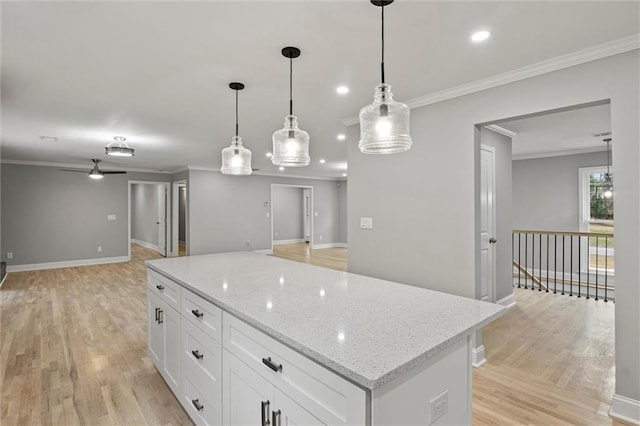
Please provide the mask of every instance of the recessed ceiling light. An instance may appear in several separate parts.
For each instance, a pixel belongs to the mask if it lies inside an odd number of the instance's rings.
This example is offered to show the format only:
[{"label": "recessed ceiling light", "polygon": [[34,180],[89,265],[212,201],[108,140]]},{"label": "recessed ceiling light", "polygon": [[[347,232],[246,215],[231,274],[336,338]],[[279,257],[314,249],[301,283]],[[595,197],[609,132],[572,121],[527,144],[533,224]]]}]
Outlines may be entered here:
[{"label": "recessed ceiling light", "polygon": [[473,42],[478,43],[486,40],[490,37],[491,33],[490,32],[486,30],[481,30],[483,31],[478,31],[474,33],[471,35],[471,39]]},{"label": "recessed ceiling light", "polygon": [[342,140],[341,141],[346,139],[346,135],[342,134],[338,134],[337,137],[338,140]]},{"label": "recessed ceiling light", "polygon": [[280,171],[284,171],[285,168],[282,166],[280,166],[279,169]]},{"label": "recessed ceiling light", "polygon": [[347,177],[347,173],[343,173],[342,175],[343,177]]},{"label": "recessed ceiling light", "polygon": [[325,164],[326,160],[325,159],[321,159],[319,160],[320,164]]},{"label": "recessed ceiling light", "polygon": [[341,85],[336,88],[336,92],[341,95],[343,95],[349,93],[349,89],[347,86]]},{"label": "recessed ceiling light", "polygon": [[271,152],[267,152],[266,155],[267,158],[271,158],[272,157],[272,153]]},{"label": "recessed ceiling light", "polygon": [[57,140],[57,138],[56,137],[44,136],[40,136],[40,139],[44,142],[56,142]]}]

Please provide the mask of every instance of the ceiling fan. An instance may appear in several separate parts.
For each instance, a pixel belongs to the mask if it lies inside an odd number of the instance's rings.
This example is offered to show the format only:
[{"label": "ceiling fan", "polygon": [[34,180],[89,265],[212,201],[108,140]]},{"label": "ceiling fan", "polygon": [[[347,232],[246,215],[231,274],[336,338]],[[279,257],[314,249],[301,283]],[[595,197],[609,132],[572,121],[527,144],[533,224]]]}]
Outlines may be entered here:
[{"label": "ceiling fan", "polygon": [[93,168],[91,170],[71,169],[58,169],[62,171],[75,172],[88,173],[90,178],[95,179],[101,179],[107,174],[126,174],[126,171],[101,171],[98,165],[101,161],[100,159],[91,159],[94,164]]}]

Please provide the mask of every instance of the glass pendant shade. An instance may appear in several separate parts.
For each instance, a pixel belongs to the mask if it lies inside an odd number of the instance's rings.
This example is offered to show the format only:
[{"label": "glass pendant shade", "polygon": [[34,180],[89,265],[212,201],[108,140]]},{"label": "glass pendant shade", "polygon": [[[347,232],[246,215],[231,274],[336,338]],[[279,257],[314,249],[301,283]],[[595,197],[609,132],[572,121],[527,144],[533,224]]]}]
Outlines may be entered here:
[{"label": "glass pendant shade", "polygon": [[112,156],[117,156],[130,157],[134,156],[135,150],[127,145],[125,141],[126,139],[125,137],[118,136],[114,137],[115,141],[106,146],[105,149],[106,154]]},{"label": "glass pendant shade", "polygon": [[405,104],[394,101],[390,85],[383,83],[376,87],[373,103],[362,108],[359,114],[361,140],[359,146],[361,152],[371,154],[386,154],[402,152],[409,150],[413,144],[409,133],[410,125],[410,110]]},{"label": "glass pendant shade", "polygon": [[296,116],[288,115],[285,119],[284,128],[273,133],[273,153],[271,158],[274,165],[288,167],[299,167],[308,166],[310,162],[309,147],[309,133],[299,129]]},{"label": "glass pendant shade", "polygon": [[222,150],[222,162],[221,173],[229,175],[252,175],[251,158],[251,151],[243,146],[241,136],[234,136],[230,146]]}]

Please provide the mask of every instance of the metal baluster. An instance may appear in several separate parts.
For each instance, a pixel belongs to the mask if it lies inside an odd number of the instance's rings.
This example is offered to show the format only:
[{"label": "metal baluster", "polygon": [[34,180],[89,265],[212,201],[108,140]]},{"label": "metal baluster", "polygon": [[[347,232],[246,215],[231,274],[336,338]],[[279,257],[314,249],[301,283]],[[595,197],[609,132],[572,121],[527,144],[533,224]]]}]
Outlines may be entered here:
[{"label": "metal baluster", "polygon": [[570,288],[570,292],[569,296],[573,296],[572,292],[573,284],[572,278],[573,276],[573,235],[571,235],[570,238],[570,266],[569,278]]},{"label": "metal baluster", "polygon": [[518,266],[519,264],[518,271],[518,288],[521,288],[521,264],[522,266],[521,259],[521,233],[518,233]]},{"label": "metal baluster", "polygon": [[580,257],[581,251],[581,236],[578,236],[578,296],[576,297],[580,298],[581,296],[581,255]]},{"label": "metal baluster", "polygon": [[[588,252],[586,273],[587,277],[587,285],[586,283],[587,294],[586,298],[588,299],[590,298],[589,294],[590,280],[590,255]],[[589,250],[589,245],[590,241],[589,240],[590,236],[587,236],[587,253]]]},{"label": "metal baluster", "polygon": [[598,249],[597,249],[599,245],[599,237],[596,236],[596,270],[595,274],[596,282],[596,295],[595,300],[599,300],[598,297],[598,276],[599,268],[598,264],[599,260],[599,256]]},{"label": "metal baluster", "polygon": [[534,281],[535,273],[535,235],[536,234],[532,233],[532,259],[531,271],[532,283],[531,290],[534,290],[535,284],[535,279]]},{"label": "metal baluster", "polygon": [[[512,232],[512,260],[515,260],[514,253],[515,255],[514,249],[515,251],[515,234],[516,233]],[[512,280],[513,281],[513,271],[512,269],[512,273],[511,282]],[[512,287],[513,286],[513,282],[512,283]]]},{"label": "metal baluster", "polygon": [[605,237],[605,297],[604,301],[608,303],[608,250],[608,241],[609,237]]},{"label": "metal baluster", "polygon": [[562,238],[562,293],[560,294],[564,295],[565,293],[565,236],[563,233]]},{"label": "metal baluster", "polygon": [[557,235],[554,235],[554,294],[557,294]]},{"label": "metal baluster", "polygon": [[[540,282],[542,279],[542,234],[539,234],[539,274]],[[541,286],[540,284],[538,290],[541,291]]]},{"label": "metal baluster", "polygon": [[550,268],[549,261],[549,234],[547,234],[546,237],[547,246],[546,257],[546,292],[549,292],[549,266]]},{"label": "metal baluster", "polygon": [[[528,235],[529,234],[525,233],[525,264],[524,266],[526,272],[528,269]],[[528,286],[528,278],[525,274],[525,289],[528,289],[527,284]]]}]

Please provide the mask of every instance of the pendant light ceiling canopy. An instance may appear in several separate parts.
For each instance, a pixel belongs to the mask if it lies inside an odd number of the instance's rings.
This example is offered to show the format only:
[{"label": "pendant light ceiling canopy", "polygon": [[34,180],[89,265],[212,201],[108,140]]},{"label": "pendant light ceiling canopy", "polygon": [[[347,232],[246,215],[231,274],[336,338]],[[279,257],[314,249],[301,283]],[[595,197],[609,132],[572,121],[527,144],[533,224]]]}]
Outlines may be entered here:
[{"label": "pendant light ceiling canopy", "polygon": [[361,138],[359,144],[360,152],[371,154],[387,154],[408,151],[412,145],[409,127],[410,110],[405,104],[394,101],[390,86],[385,81],[384,56],[384,8],[391,4],[394,0],[371,0],[372,4],[381,8],[381,22],[382,26],[381,39],[381,83],[375,89],[373,103],[361,109],[359,116]]},{"label": "pendant light ceiling canopy", "polygon": [[310,161],[309,148],[309,134],[298,127],[297,117],[293,115],[292,84],[292,65],[293,59],[300,56],[300,49],[293,47],[286,47],[282,49],[282,55],[290,60],[290,88],[289,115],[285,117],[285,121],[283,129],[275,131],[272,136],[273,144],[273,150],[271,160],[274,165],[284,167],[301,167],[309,165]]},{"label": "pendant light ceiling canopy", "polygon": [[229,84],[230,88],[235,91],[235,112],[236,116],[235,131],[235,136],[233,136],[230,146],[222,150],[222,160],[221,173],[228,175],[251,175],[252,171],[251,162],[251,151],[243,146],[242,140],[239,135],[238,114],[238,92],[245,87],[243,83],[235,82]]},{"label": "pendant light ceiling canopy", "polygon": [[126,138],[121,136],[114,136],[114,142],[112,142],[105,147],[106,154],[113,156],[131,157],[134,156],[134,149],[129,147],[125,142]]}]

